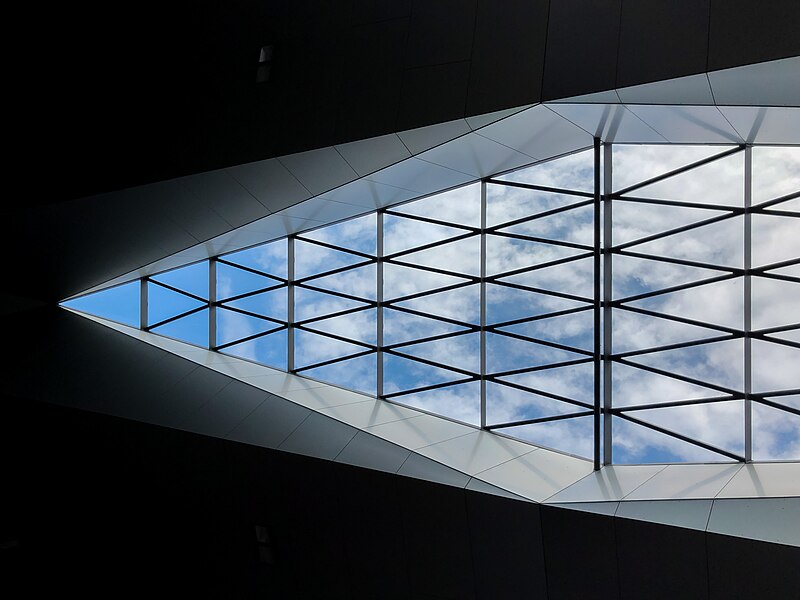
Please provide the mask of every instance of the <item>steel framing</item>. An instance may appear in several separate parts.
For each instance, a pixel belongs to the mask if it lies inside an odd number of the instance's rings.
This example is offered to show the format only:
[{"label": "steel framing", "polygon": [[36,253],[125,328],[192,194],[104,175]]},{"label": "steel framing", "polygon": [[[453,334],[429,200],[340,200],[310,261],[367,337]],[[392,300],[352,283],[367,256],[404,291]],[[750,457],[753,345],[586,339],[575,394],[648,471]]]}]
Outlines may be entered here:
[{"label": "steel framing", "polygon": [[[480,426],[486,431],[592,416],[593,423],[593,456],[595,468],[612,463],[612,416],[738,461],[752,461],[752,404],[759,403],[800,417],[800,410],[780,403],[780,397],[800,394],[800,388],[754,393],[752,387],[752,339],[800,349],[800,343],[769,335],[799,329],[800,323],[756,330],[752,328],[752,281],[755,276],[800,284],[800,278],[773,271],[800,263],[798,258],[752,268],[752,214],[800,218],[800,212],[771,208],[799,197],[800,191],[754,205],[752,201],[752,147],[738,146],[613,192],[612,146],[595,139],[593,147],[593,192],[567,189],[488,177],[480,181],[480,225],[476,227],[404,212],[401,207],[376,211],[376,253],[364,253],[297,234],[287,236],[287,278],[236,263],[235,258],[222,255],[209,259],[208,298],[203,298],[158,280],[157,276],[140,279],[140,328],[148,332],[208,308],[210,350],[219,351],[281,331],[287,331],[286,370],[294,374],[372,354],[376,355],[376,397],[397,401],[408,395],[473,382],[480,382]],[[631,416],[637,411],[733,401],[744,400],[744,456]],[[743,206],[712,205],[708,203],[647,198],[635,195],[642,188],[741,152],[745,155]],[[736,278],[744,279],[743,329],[738,329],[632,306],[632,302]],[[641,364],[633,359],[661,351],[687,348],[742,338],[744,345],[744,379],[739,390]],[[744,262],[741,268],[639,252],[637,246],[743,215]],[[616,363],[720,392],[718,396],[616,407],[613,402],[612,369]],[[719,210],[723,214],[622,243],[613,244],[612,207],[617,202]],[[612,297],[613,255],[714,270],[720,275],[619,298]],[[700,326],[719,333],[712,337],[621,352],[613,352],[613,315],[617,310],[680,323]],[[578,409],[572,412],[501,423],[492,423],[487,411],[487,383],[550,399]],[[581,306],[494,323],[487,318],[487,287],[491,285],[577,301]],[[569,197],[575,202],[490,226],[487,222],[487,191],[490,186],[503,186]],[[492,334],[577,354],[575,359],[493,372],[487,368],[487,334]],[[487,273],[487,241],[493,237],[574,249],[576,254],[499,273]],[[506,330],[511,326],[585,312],[593,311],[593,342],[591,350]],[[506,379],[515,375],[591,363],[593,367],[593,398],[589,400],[564,396]],[[593,208],[593,244],[584,244],[509,231],[514,226],[589,206]],[[512,282],[508,277],[591,258],[593,262],[592,294],[587,296]],[[477,323],[426,313],[401,305],[408,301],[475,285],[480,289],[480,316]],[[409,354],[406,347],[475,333],[480,339],[479,370],[474,371]],[[408,260],[412,254],[475,237],[480,243],[479,276],[454,272],[450,268],[418,264]],[[456,235],[392,253],[385,253],[385,216],[460,230]],[[455,379],[386,393],[384,377],[384,356],[394,356],[448,371]],[[383,324],[387,309],[459,326],[460,330],[386,345]],[[392,299],[385,296],[384,266],[388,264],[448,276],[460,281]],[[295,363],[295,333],[297,329],[360,347],[359,351],[311,364]],[[342,252],[358,260],[352,264],[298,278],[294,269],[298,241]],[[200,302],[201,306],[152,324],[148,322],[148,285],[157,285]],[[375,345],[318,329],[314,323],[375,309]],[[375,300],[332,290],[316,283],[321,279],[370,265],[376,265]],[[297,287],[357,302],[360,306],[298,320],[295,313],[295,292]],[[264,287],[225,298],[219,298],[216,283],[218,263],[264,277]],[[265,321],[266,330],[219,344],[216,322],[221,311],[229,311]],[[280,319],[230,305],[237,300],[285,288],[287,319]]]}]

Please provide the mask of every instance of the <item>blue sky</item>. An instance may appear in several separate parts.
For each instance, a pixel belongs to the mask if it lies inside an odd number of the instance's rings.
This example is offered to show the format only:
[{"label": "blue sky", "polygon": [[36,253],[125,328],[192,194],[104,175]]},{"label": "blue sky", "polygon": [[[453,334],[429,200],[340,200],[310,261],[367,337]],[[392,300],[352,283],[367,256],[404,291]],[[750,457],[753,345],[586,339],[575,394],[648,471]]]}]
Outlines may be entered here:
[{"label": "blue sky", "polygon": [[[473,372],[479,370],[479,335],[459,325],[422,316],[431,315],[477,325],[480,321],[478,284],[397,303],[422,315],[384,308],[384,344],[388,345],[458,331],[463,335],[397,349],[405,354]],[[505,277],[487,286],[487,319],[489,325],[520,318],[591,306],[579,299],[592,297],[592,258]],[[480,227],[480,186],[473,185],[397,207],[383,221],[386,255],[463,234],[465,230],[406,218],[420,216],[472,227]],[[384,265],[384,296],[386,301],[464,281],[480,273],[480,240],[475,236],[397,258],[411,266]],[[634,417],[739,454],[743,445],[743,400],[634,412]],[[635,196],[736,207],[743,202],[743,159],[741,153],[636,191]],[[743,342],[739,339],[631,357],[632,362],[740,390],[743,382]],[[743,292],[741,278],[635,301],[631,306],[737,329],[742,328]],[[743,267],[743,217],[739,217],[631,248],[637,252],[739,268]],[[376,310],[364,302],[297,287],[295,301],[297,321],[361,306],[361,311],[308,324],[313,329],[368,344],[376,344]],[[615,462],[664,462],[725,460],[721,456],[615,417]],[[717,275],[722,271],[615,255],[613,289],[615,300]],[[615,190],[722,151],[723,147],[617,146],[614,151]],[[716,208],[682,208],[618,201],[614,203],[614,243],[622,243],[726,213]],[[625,352],[720,335],[720,331],[614,309],[614,351]],[[720,392],[628,366],[615,364],[613,384],[616,407],[715,396]],[[487,225],[491,227],[533,214],[585,201],[585,197],[493,185],[487,186]],[[492,424],[578,412],[580,407],[498,383],[487,384],[487,416]],[[582,254],[585,250],[491,234],[487,239],[487,276]],[[584,354],[491,333],[487,335],[488,371],[494,373],[585,358]],[[754,153],[754,202],[800,190],[800,153],[797,148],[755,148]],[[800,458],[800,417],[758,405],[754,413],[756,459]],[[770,327],[800,322],[800,283],[753,278],[753,328]],[[549,394],[591,404],[593,396],[593,367],[587,363],[501,377],[504,382],[537,388]],[[800,256],[800,220],[792,217],[754,216],[753,264],[759,266]],[[800,388],[800,349],[754,340],[754,391]],[[592,351],[593,318],[591,309],[506,327],[502,331]],[[585,205],[499,231],[590,246],[593,241],[593,207]],[[583,152],[504,176],[506,180],[585,191],[593,188],[592,152]],[[504,429],[507,434],[587,457],[592,447],[592,417]],[[480,412],[479,383],[474,382],[397,397],[393,400],[477,424]],[[135,326],[138,322],[139,283],[134,282],[69,302],[68,306]],[[457,373],[386,353],[384,393],[389,394],[465,377]],[[305,233],[303,237],[372,256],[376,251],[376,218],[374,214]],[[303,372],[310,377],[375,394],[376,355],[371,354]],[[365,258],[298,240],[295,247],[297,279],[362,262]],[[300,367],[363,351],[364,347],[299,329],[295,344],[296,365]],[[376,299],[376,266],[368,265],[312,281],[313,285],[368,301]],[[285,239],[223,257],[228,261],[283,279],[287,276]],[[281,331],[227,348],[226,352],[285,370],[287,335]],[[217,264],[217,297],[223,299],[276,284],[275,280],[231,266]],[[276,324],[221,308],[217,312],[219,345],[275,328]],[[203,305],[195,299],[149,283],[149,320],[152,324]],[[204,262],[154,276],[157,281],[206,299],[209,267]],[[287,312],[286,288],[230,302],[229,306],[285,321]],[[153,330],[204,347],[208,337],[207,309]],[[499,281],[565,294],[567,298],[503,286]],[[799,342],[797,330],[775,334],[782,339]],[[796,264],[779,272],[800,277]],[[800,408],[800,396],[780,400]],[[413,269],[414,265],[441,270],[445,273]]]}]

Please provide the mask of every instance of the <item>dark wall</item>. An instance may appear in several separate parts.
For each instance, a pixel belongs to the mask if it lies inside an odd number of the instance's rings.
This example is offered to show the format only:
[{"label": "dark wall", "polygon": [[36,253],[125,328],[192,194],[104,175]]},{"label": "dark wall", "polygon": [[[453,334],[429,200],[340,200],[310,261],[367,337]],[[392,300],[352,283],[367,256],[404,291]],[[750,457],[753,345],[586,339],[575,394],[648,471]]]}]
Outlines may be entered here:
[{"label": "dark wall", "polygon": [[[25,41],[12,68],[15,76],[12,147],[24,171],[15,173],[21,183],[37,188],[23,202],[47,203],[362,138],[537,101],[800,54],[800,5],[792,0],[756,3],[745,0],[558,0],[436,0],[400,0],[369,2],[362,0],[238,0],[234,2],[145,1],[127,5],[91,3],[56,4],[45,9],[19,7],[15,20]],[[274,47],[268,81],[256,83],[259,51],[264,44]]]},{"label": "dark wall", "polygon": [[[235,598],[582,598],[693,598],[713,600],[798,597],[800,549],[528,503],[48,404],[48,399],[67,404],[69,394],[90,394],[97,407],[121,394],[140,394],[142,402],[180,400],[193,389],[180,381],[162,396],[170,377],[192,368],[186,361],[129,337],[60,310],[38,308],[16,313],[5,331],[16,352],[4,365],[4,385],[0,397],[0,449],[3,492],[0,496],[0,554],[6,587],[18,584],[27,598],[76,591],[83,597],[160,596]],[[256,525],[268,533],[259,545]]]}]

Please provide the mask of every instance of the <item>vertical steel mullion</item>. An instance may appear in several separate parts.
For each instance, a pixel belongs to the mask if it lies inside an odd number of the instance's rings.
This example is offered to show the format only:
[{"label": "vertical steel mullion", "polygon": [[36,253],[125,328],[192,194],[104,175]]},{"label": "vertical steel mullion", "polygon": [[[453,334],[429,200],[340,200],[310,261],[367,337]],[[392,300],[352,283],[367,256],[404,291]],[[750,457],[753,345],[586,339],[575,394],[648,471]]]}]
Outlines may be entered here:
[{"label": "vertical steel mullion", "polygon": [[752,387],[752,339],[750,335],[752,328],[752,277],[750,273],[752,266],[752,215],[750,211],[752,204],[752,146],[747,145],[745,149],[744,182],[744,271],[744,323],[744,392],[745,396],[744,405],[744,430],[745,459],[748,463],[752,461],[752,403],[751,399]]},{"label": "vertical steel mullion", "polygon": [[295,288],[294,284],[295,276],[295,237],[290,235],[287,239],[287,340],[287,372],[293,372],[295,368],[295,330],[294,326],[295,318]]},{"label": "vertical steel mullion", "polygon": [[215,350],[217,346],[217,321],[216,317],[217,313],[216,300],[217,302],[216,285],[216,273],[217,261],[215,257],[209,258],[208,271],[208,297],[209,303],[208,326],[208,345],[210,350]]},{"label": "vertical steel mullion", "polygon": [[603,190],[604,194],[603,203],[603,410],[604,414],[603,423],[603,463],[607,465],[612,464],[613,457],[612,452],[613,445],[612,438],[612,421],[611,410],[613,405],[612,384],[612,366],[611,355],[613,350],[612,319],[612,299],[613,294],[612,281],[612,210],[613,174],[612,167],[613,151],[611,143],[606,143],[604,147],[603,168]]},{"label": "vertical steel mullion", "polygon": [[601,462],[600,456],[601,418],[601,282],[601,227],[600,222],[601,216],[600,159],[601,155],[600,150],[601,146],[600,139],[595,136],[593,153],[594,163],[594,234],[593,255],[594,301],[593,313],[594,321],[594,353],[593,360],[594,374],[593,378],[594,382],[593,449],[594,469],[599,471]]},{"label": "vertical steel mullion", "polygon": [[487,306],[486,299],[487,291],[486,274],[487,210],[487,186],[486,181],[482,179],[480,191],[481,213],[480,256],[480,410],[481,428],[485,428],[487,424],[486,404],[487,396],[486,382],[487,364],[486,337]]},{"label": "vertical steel mullion", "polygon": [[376,256],[377,260],[376,267],[376,299],[377,303],[376,312],[376,343],[377,347],[376,364],[377,368],[376,375],[376,394],[379,399],[384,395],[384,367],[383,362],[384,328],[384,264],[383,260],[384,254],[384,214],[382,210],[377,212],[376,223]]},{"label": "vertical steel mullion", "polygon": [[140,303],[139,328],[145,332],[148,328],[148,277],[144,277],[140,279]]}]

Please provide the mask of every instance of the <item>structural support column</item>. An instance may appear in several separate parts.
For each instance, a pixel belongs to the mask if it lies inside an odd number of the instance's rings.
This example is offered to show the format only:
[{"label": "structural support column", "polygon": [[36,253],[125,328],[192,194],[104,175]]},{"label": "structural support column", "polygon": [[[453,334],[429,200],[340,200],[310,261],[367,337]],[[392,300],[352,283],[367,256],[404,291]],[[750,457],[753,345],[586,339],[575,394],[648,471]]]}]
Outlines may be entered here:
[{"label": "structural support column", "polygon": [[287,371],[291,373],[295,368],[295,330],[294,326],[295,318],[295,288],[294,284],[295,276],[295,237],[291,234],[287,239],[287,278],[288,282],[287,287]]},{"label": "structural support column", "polygon": [[376,309],[376,344],[377,348],[376,359],[376,394],[379,399],[384,395],[384,359],[383,355],[384,335],[384,264],[383,260],[384,254],[384,210],[379,210],[376,216],[376,256],[377,260],[376,267],[376,300],[377,304]]},{"label": "structural support column", "polygon": [[209,258],[208,269],[208,298],[209,302],[208,325],[208,346],[210,350],[215,350],[217,346],[217,308],[216,304],[217,300],[216,291],[216,273],[217,261],[215,257]]},{"label": "structural support column", "polygon": [[752,278],[750,272],[752,265],[752,215],[750,211],[752,204],[752,146],[748,145],[745,149],[744,182],[744,271],[744,317],[743,321],[744,331],[744,395],[744,430],[745,461],[752,462],[752,403],[751,399],[752,387],[752,339],[750,335],[752,328]]},{"label": "structural support column", "polygon": [[487,424],[486,408],[487,392],[486,378],[487,370],[486,328],[487,312],[486,266],[487,216],[487,182],[482,179],[480,190],[481,214],[480,255],[480,412],[481,428],[485,428]]},{"label": "structural support column", "polygon": [[612,164],[613,152],[611,143],[604,144],[603,170],[603,410],[604,414],[603,423],[603,463],[607,465],[612,464],[612,419],[611,410],[613,405],[612,398],[612,370],[613,364],[611,358],[613,349],[612,324],[612,307],[613,293],[612,266],[613,262],[612,245],[612,205],[613,179]]},{"label": "structural support column", "polygon": [[148,327],[148,280],[146,276],[140,279],[140,307],[139,322],[140,320],[139,328],[144,331],[146,331]]},{"label": "structural support column", "polygon": [[594,380],[594,401],[593,432],[594,446],[593,450],[594,462],[594,469],[599,471],[601,462],[600,454],[601,420],[601,284],[601,154],[601,140],[595,136],[593,153],[594,161],[594,242],[593,246],[594,254],[593,258],[594,304],[593,312],[594,322],[594,348],[593,352]]}]

